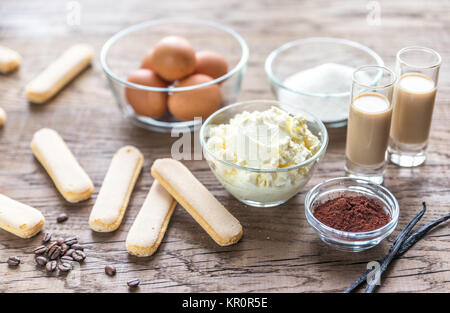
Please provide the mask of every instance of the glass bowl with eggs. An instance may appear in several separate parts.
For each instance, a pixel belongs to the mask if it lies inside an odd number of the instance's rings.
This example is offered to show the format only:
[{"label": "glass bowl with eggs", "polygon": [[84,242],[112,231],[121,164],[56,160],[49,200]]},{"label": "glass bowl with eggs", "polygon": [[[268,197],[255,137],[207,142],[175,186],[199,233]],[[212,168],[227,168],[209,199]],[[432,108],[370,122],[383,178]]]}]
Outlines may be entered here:
[{"label": "glass bowl with eggs", "polygon": [[123,115],[135,124],[152,131],[167,132],[174,130],[181,132],[191,131],[200,126],[203,120],[222,107],[235,101],[240,89],[249,54],[249,49],[244,39],[237,33],[226,26],[211,21],[183,18],[169,18],[165,19],[153,20],[131,26],[113,35],[104,45],[101,52],[101,64],[110,86],[114,97]]},{"label": "glass bowl with eggs", "polygon": [[258,207],[272,207],[282,204],[298,193],[310,180],[327,148],[328,138],[326,127],[318,118],[306,111],[299,112],[293,115],[283,110],[279,102],[272,100],[252,100],[229,105],[213,113],[203,124],[200,130],[200,139],[204,155],[212,171],[228,192],[240,201],[248,205]]}]

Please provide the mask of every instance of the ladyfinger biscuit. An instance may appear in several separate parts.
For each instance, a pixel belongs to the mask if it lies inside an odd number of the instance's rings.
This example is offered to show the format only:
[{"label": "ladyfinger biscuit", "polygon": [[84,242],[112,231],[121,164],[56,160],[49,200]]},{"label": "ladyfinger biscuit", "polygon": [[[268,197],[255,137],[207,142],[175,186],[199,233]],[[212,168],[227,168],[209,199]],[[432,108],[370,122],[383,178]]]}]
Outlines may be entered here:
[{"label": "ladyfinger biscuit", "polygon": [[0,126],[1,126],[5,123],[7,116],[6,112],[0,107]]},{"label": "ladyfinger biscuit", "polygon": [[59,191],[66,200],[73,203],[81,201],[90,197],[94,189],[93,183],[89,177],[79,164],[74,156],[65,143],[61,136],[54,130],[47,128],[42,128],[34,134],[31,144],[31,148],[35,156],[40,162],[46,170]]},{"label": "ladyfinger biscuit", "polygon": [[89,220],[89,225],[94,231],[101,232],[110,232],[115,230],[120,226],[129,201],[130,196],[135,185],[137,179],[142,168],[143,160],[143,155],[138,149],[132,146],[124,146],[117,151],[113,157],[94,206],[91,212]]},{"label": "ladyfinger biscuit", "polygon": [[155,180],[133,224],[128,233],[126,241],[126,247],[129,253],[136,256],[141,257],[151,256],[158,248],[163,238],[174,209],[176,202],[163,186],[162,186]]},{"label": "ladyfinger biscuit", "polygon": [[35,235],[43,228],[45,221],[44,217],[40,211],[32,207],[19,202],[1,194],[0,195],[0,228],[1,228],[9,232],[22,238],[29,238]]},{"label": "ladyfinger biscuit", "polygon": [[1,73],[5,74],[13,71],[17,69],[20,65],[22,58],[19,53],[9,48],[2,46],[0,46],[0,73]]},{"label": "ladyfinger biscuit", "polygon": [[50,99],[85,68],[90,64],[93,56],[93,50],[90,46],[83,44],[77,44],[67,50],[56,60],[52,63],[41,73],[28,84],[26,88],[26,95],[29,101],[36,103],[43,103]]},{"label": "ladyfinger biscuit", "polygon": [[153,176],[188,212],[217,243],[222,246],[230,245],[237,242],[241,237],[243,233],[242,227],[238,220],[202,185],[182,163],[173,159],[157,159],[150,170]]}]

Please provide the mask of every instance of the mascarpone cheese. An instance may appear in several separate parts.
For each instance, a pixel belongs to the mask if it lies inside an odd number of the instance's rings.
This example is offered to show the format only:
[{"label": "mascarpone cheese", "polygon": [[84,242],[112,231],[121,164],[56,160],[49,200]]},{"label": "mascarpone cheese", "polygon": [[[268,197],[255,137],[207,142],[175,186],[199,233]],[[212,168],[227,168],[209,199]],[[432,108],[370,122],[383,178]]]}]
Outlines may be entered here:
[{"label": "mascarpone cheese", "polygon": [[283,201],[279,199],[293,196],[309,179],[309,169],[312,165],[286,171],[260,172],[258,170],[276,170],[286,168],[302,162],[312,157],[320,149],[321,141],[309,130],[305,119],[301,116],[293,116],[275,107],[265,111],[243,112],[236,115],[226,124],[211,126],[207,143],[207,148],[218,158],[253,170],[240,169],[227,165],[212,158],[207,159],[214,164],[213,171],[229,191],[239,198],[249,199],[254,198],[266,202]]}]

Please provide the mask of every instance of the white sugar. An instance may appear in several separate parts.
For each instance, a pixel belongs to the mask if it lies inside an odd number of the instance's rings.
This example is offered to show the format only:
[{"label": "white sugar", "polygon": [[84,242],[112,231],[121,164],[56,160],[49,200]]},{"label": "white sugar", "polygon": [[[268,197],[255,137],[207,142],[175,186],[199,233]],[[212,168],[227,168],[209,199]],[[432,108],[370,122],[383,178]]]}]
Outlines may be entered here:
[{"label": "white sugar", "polygon": [[[325,122],[331,122],[343,120],[348,118],[349,107],[350,103],[350,92],[353,73],[355,69],[349,66],[332,63],[327,63],[296,73],[288,77],[283,83],[288,88],[299,92],[300,94],[289,91],[290,90],[280,89],[278,97],[280,102],[286,104],[285,110],[295,113],[296,108],[307,111],[315,115]],[[304,94],[316,94],[347,93],[347,95],[336,97],[329,97],[309,96]]]}]

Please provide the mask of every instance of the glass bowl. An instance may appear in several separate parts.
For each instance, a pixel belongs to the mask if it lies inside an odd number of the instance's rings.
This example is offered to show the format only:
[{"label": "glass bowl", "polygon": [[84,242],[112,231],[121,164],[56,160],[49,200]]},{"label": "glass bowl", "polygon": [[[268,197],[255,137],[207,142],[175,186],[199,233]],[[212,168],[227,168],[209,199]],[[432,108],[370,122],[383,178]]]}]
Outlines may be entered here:
[{"label": "glass bowl", "polygon": [[[293,41],[285,44],[271,52],[265,62],[265,70],[273,92],[277,99],[284,104],[284,109],[295,114],[299,110],[309,111],[321,119],[328,128],[346,126],[350,102],[350,94],[353,70],[363,65],[374,64],[383,66],[384,62],[379,55],[367,47],[355,42],[343,39],[322,37],[314,37]],[[295,74],[327,63],[332,63],[346,66],[344,70],[339,67],[345,73],[344,77],[348,77],[344,83],[336,82],[331,78],[320,79],[328,84],[324,86],[306,86],[313,78],[301,81]],[[321,68],[328,73],[337,72],[336,67],[326,69]]]},{"label": "glass bowl", "polygon": [[[319,149],[314,156],[300,163],[287,167],[275,169],[261,169],[241,166],[218,157],[215,153],[208,148],[207,141],[209,138],[209,130],[211,126],[228,123],[230,119],[239,113],[246,111],[250,112],[267,110],[274,106],[280,109],[280,102],[272,100],[253,100],[230,105],[219,110],[212,114],[203,124],[200,130],[200,139],[204,155],[212,171],[225,188],[236,198],[240,201],[248,205],[258,207],[272,207],[282,204],[295,195],[305,186],[312,176],[326,150],[328,142],[328,136],[327,131],[324,125],[319,119],[307,112],[301,112],[307,121],[307,125],[310,131],[319,138],[321,145]],[[253,183],[251,177],[269,178],[274,182],[277,178],[282,179],[283,183],[275,185],[263,186]]]},{"label": "glass bowl", "polygon": [[[379,244],[385,238],[390,235],[397,226],[399,214],[399,206],[395,197],[389,190],[382,186],[363,179],[344,177],[339,177],[322,182],[311,189],[307,194],[305,198],[305,213],[307,221],[314,230],[325,243],[339,250],[357,252],[369,249]],[[391,220],[387,224],[380,228],[375,230],[364,232],[348,232],[335,229],[328,226],[322,223],[313,216],[314,210],[319,204],[341,196],[360,196],[362,195],[371,198],[382,204],[386,212],[391,216]]]},{"label": "glass bowl", "polygon": [[[203,20],[183,18],[169,18],[165,19],[153,20],[131,26],[113,35],[103,46],[100,57],[103,70],[106,76],[115,99],[124,116],[135,124],[149,130],[161,132],[170,132],[175,129],[179,132],[191,131],[201,125],[201,120],[185,121],[180,121],[168,114],[159,119],[155,119],[137,114],[127,102],[125,95],[125,88],[130,88],[148,91],[170,93],[199,89],[214,84],[220,84],[222,95],[222,105],[226,105],[235,101],[237,95],[240,91],[242,79],[244,74],[249,54],[249,50],[245,41],[238,33],[223,25],[213,22]],[[194,47],[196,51],[205,50],[217,51],[224,56],[228,63],[229,73],[210,82],[197,85],[177,88],[172,86],[165,88],[150,87],[128,82],[127,78],[130,73],[140,68],[141,61],[150,49],[162,38],[171,35],[182,36],[189,40]]]}]

